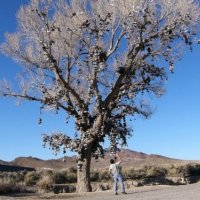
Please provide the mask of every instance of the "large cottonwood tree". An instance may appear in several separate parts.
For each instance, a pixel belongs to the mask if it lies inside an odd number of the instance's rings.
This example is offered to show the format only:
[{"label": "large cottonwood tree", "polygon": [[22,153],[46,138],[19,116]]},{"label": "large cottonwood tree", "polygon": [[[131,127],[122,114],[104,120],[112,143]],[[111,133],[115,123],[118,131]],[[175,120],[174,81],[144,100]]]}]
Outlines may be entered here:
[{"label": "large cottonwood tree", "polygon": [[198,5],[192,0],[32,0],[29,5],[21,7],[17,15],[18,25],[16,33],[6,33],[6,41],[1,46],[1,51],[22,64],[24,70],[18,77],[19,87],[12,88],[7,81],[3,81],[0,88],[0,95],[5,96],[10,96],[31,101],[41,102],[41,110],[64,110],[67,117],[73,119],[75,124],[75,137],[61,133],[56,133],[44,136],[44,143],[49,144],[56,153],[62,147],[64,151],[69,149],[78,153],[78,192],[91,191],[90,178],[90,167],[91,157],[97,158],[103,155],[102,144],[106,136],[110,139],[111,151],[114,153],[117,143],[126,144],[127,136],[131,136],[131,130],[127,125],[127,120],[137,115],[148,117],[151,113],[145,98],[146,94],[154,94],[160,96],[163,92],[163,84],[166,80],[169,72],[173,70],[175,62],[182,57],[185,47],[192,48],[198,28],[197,26],[200,12]]}]

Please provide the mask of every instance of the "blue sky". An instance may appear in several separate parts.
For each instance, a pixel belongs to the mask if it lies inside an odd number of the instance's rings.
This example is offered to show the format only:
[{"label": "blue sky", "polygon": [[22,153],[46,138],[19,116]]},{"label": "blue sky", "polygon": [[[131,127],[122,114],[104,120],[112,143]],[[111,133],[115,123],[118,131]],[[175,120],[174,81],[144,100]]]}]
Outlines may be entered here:
[{"label": "blue sky", "polygon": [[[151,118],[146,120],[139,118],[131,123],[134,130],[132,138],[128,139],[128,148],[136,151],[140,151],[149,154],[158,154],[175,158],[191,160],[200,160],[200,58],[200,46],[195,46],[194,51],[191,53],[188,51],[180,62],[175,65],[175,73],[170,76],[166,86],[167,93],[159,99],[152,98],[154,113]],[[36,103],[25,102],[20,106],[16,106],[15,100],[7,98],[0,98],[0,160],[10,161],[19,156],[29,156],[38,157],[44,159],[55,158],[51,150],[42,148],[41,134],[53,131],[63,131],[69,134],[73,126],[66,126],[63,114],[57,116],[53,113],[43,113],[44,122],[41,127],[38,125],[39,107]],[[0,0],[0,42],[4,41],[4,33],[15,31],[16,25],[16,13],[21,4],[29,2],[27,0]],[[12,80],[19,68],[10,58],[0,55],[0,79],[5,78]],[[63,154],[59,154],[56,158],[60,158]]]}]

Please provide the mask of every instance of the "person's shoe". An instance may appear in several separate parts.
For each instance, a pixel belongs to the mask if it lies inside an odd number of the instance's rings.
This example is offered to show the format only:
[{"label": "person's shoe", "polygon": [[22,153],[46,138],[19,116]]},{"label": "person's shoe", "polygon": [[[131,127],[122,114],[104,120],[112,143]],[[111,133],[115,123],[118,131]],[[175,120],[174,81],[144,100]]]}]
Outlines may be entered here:
[{"label": "person's shoe", "polygon": [[115,191],[115,195],[118,195],[117,191],[116,193]]},{"label": "person's shoe", "polygon": [[122,192],[122,194],[128,194],[126,192]]}]

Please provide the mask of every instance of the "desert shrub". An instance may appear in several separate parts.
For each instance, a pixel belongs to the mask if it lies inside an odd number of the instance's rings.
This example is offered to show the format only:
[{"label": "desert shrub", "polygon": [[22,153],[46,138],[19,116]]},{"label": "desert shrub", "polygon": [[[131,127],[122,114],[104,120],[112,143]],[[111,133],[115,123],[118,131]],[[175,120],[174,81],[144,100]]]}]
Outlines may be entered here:
[{"label": "desert shrub", "polygon": [[45,176],[53,177],[54,171],[52,170],[44,170],[40,173]]},{"label": "desert shrub", "polygon": [[12,182],[8,180],[6,180],[0,179],[0,194],[16,193],[18,192],[22,193],[20,192],[24,192],[26,191],[23,185],[19,184],[15,184]]},{"label": "desert shrub", "polygon": [[200,165],[198,164],[188,164],[186,165],[181,165],[177,166],[171,165],[168,169],[168,175],[173,176],[196,176],[200,175]]},{"label": "desert shrub", "polygon": [[60,184],[69,183],[73,183],[77,181],[77,173],[74,173],[70,171],[64,171],[60,172],[55,172],[53,176],[53,180],[55,184]]},{"label": "desert shrub", "polygon": [[45,190],[43,191],[47,192],[52,190],[53,180],[51,176],[46,175],[42,175],[42,176],[38,182],[37,181],[37,186],[38,186],[40,190]]},{"label": "desert shrub", "polygon": [[183,165],[185,166],[179,166],[177,167],[177,171],[178,175],[183,176],[185,176],[187,173],[187,166]]},{"label": "desert shrub", "polygon": [[99,172],[97,171],[91,171],[90,176],[90,180],[94,182],[97,181],[99,181]]},{"label": "desert shrub", "polygon": [[66,182],[66,171],[65,173],[63,172],[54,172],[52,178],[53,178],[53,182],[56,184],[62,184]]},{"label": "desert shrub", "polygon": [[123,170],[123,176],[125,180],[128,179],[133,179],[137,176],[137,172],[134,168],[130,168],[130,169]]},{"label": "desert shrub", "polygon": [[146,176],[146,171],[145,167],[141,167],[143,168],[140,168],[136,170],[135,169],[134,177],[135,179],[139,179],[147,177]]},{"label": "desert shrub", "polygon": [[20,183],[24,182],[25,173],[23,172],[14,172],[10,173],[9,177],[10,181],[12,181],[14,183]]},{"label": "desert shrub", "polygon": [[146,177],[154,177],[165,176],[167,174],[167,170],[165,168],[156,166],[146,166],[145,169],[146,173]]},{"label": "desert shrub", "polygon": [[76,175],[77,171],[77,168],[75,167],[70,167],[68,170],[69,173],[75,173]]},{"label": "desert shrub", "polygon": [[192,176],[200,176],[200,164],[193,164],[195,165],[191,165],[189,169],[189,174]]},{"label": "desert shrub", "polygon": [[4,181],[9,181],[9,182],[14,184],[17,183],[22,183],[24,182],[24,178],[26,173],[26,171],[23,171],[19,172],[1,172],[0,175],[0,179]]},{"label": "desert shrub", "polygon": [[99,172],[99,180],[102,181],[106,181],[110,179],[111,178],[110,174],[108,170],[104,171]]},{"label": "desert shrub", "polygon": [[167,174],[170,176],[176,176],[178,173],[177,167],[176,167],[173,165],[171,165],[167,170]]},{"label": "desert shrub", "polygon": [[77,182],[77,174],[75,173],[67,173],[66,179],[66,183],[73,183]]},{"label": "desert shrub", "polygon": [[167,174],[170,176],[184,176],[185,173],[186,175],[186,171],[187,171],[185,167],[185,166],[180,165],[176,166],[175,165],[171,165],[167,170]]},{"label": "desert shrub", "polygon": [[1,172],[0,177],[1,183],[2,181],[6,181],[10,180],[10,172]]},{"label": "desert shrub", "polygon": [[200,165],[198,164],[189,164],[184,166],[184,170],[183,175],[186,176],[199,176],[200,174]]},{"label": "desert shrub", "polygon": [[76,186],[74,185],[55,185],[54,184],[53,189],[54,194],[65,193],[69,193],[76,192]]},{"label": "desert shrub", "polygon": [[146,177],[154,177],[165,176],[167,173],[167,169],[159,166],[143,166],[145,167],[138,168],[136,169],[132,168],[124,170],[123,171],[123,175],[125,180],[128,179],[142,179]]},{"label": "desert shrub", "polygon": [[36,172],[27,172],[27,173],[24,178],[25,185],[30,186],[35,186],[39,180],[40,178],[40,174]]}]

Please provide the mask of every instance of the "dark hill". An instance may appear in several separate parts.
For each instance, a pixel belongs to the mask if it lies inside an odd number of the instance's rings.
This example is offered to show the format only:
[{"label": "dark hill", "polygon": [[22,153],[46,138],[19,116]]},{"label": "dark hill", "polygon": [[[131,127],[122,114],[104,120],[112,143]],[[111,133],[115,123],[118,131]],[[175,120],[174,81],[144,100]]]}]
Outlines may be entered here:
[{"label": "dark hill", "polygon": [[35,169],[34,168],[26,167],[15,166],[9,165],[1,165],[0,163],[0,173],[2,171],[13,172],[26,170],[27,171],[35,171]]}]

